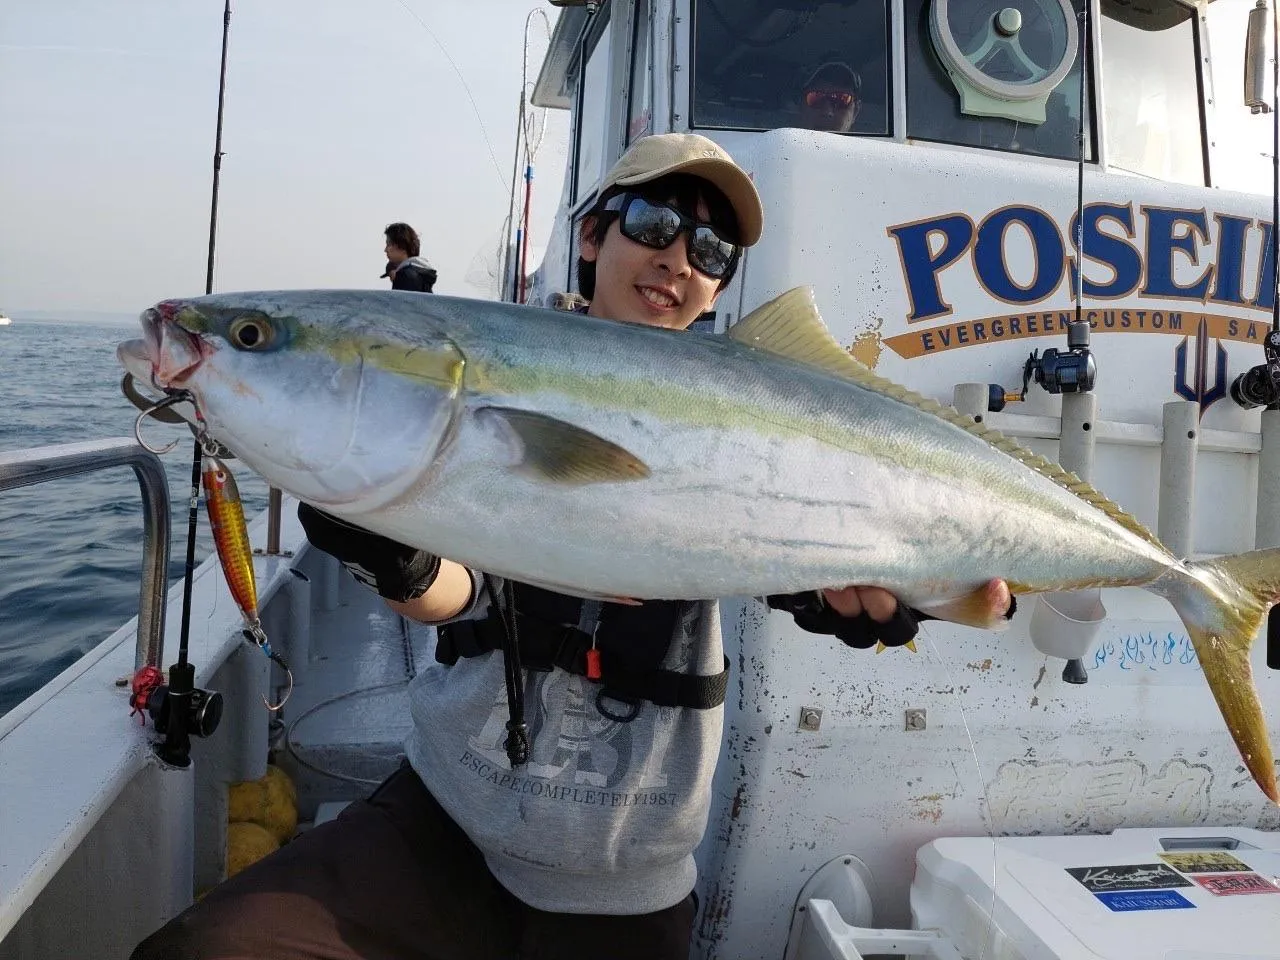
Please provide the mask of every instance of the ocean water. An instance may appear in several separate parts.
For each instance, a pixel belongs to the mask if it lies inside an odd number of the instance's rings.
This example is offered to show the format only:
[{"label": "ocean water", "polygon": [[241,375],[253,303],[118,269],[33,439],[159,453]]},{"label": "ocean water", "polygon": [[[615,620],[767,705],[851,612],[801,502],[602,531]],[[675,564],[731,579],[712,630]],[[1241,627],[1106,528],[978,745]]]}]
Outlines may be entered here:
[{"label": "ocean water", "polygon": [[[142,516],[140,495],[133,470],[123,467],[0,493],[0,715],[4,714],[136,614],[142,556]],[[2,453],[60,443],[131,436],[137,411],[119,391],[123,372],[114,357],[117,342],[140,334],[137,326],[21,321],[0,328],[0,449]],[[144,435],[154,444],[181,437],[183,442],[162,457],[168,474],[172,507],[170,584],[180,579],[184,571],[192,443],[187,430],[151,422],[144,424]],[[231,461],[249,518],[266,507],[266,484]],[[213,547],[203,509],[197,540],[197,561],[207,556]]]}]

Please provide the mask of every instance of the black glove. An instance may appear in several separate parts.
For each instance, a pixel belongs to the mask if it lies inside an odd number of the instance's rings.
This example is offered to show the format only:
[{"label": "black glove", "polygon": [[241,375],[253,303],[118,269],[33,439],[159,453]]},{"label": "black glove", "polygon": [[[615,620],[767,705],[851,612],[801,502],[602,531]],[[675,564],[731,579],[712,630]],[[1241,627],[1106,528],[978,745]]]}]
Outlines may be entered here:
[{"label": "black glove", "polygon": [[812,633],[835,636],[849,646],[866,650],[879,642],[890,647],[902,646],[914,639],[918,632],[918,621],[936,619],[899,603],[893,616],[885,623],[875,621],[865,610],[855,617],[846,617],[829,606],[820,592],[815,591],[801,594],[768,596],[765,600],[771,608],[791,613],[796,623],[800,628]]},{"label": "black glove", "polygon": [[[919,623],[937,618],[899,603],[892,618],[883,623],[874,620],[865,610],[855,617],[846,617],[829,606],[819,590],[801,594],[768,596],[766,601],[770,607],[791,613],[797,625],[808,632],[835,636],[851,647],[867,649],[879,642],[888,647],[903,646],[917,636]],[[1009,606],[1004,615],[1006,620],[1012,619],[1017,607],[1016,598],[1011,596]]]},{"label": "black glove", "polygon": [[385,599],[404,602],[421,597],[431,587],[439,573],[441,558],[426,551],[407,546],[322,512],[304,503],[299,503],[298,516],[309,541],[317,548],[337,558],[362,583],[372,588]]}]

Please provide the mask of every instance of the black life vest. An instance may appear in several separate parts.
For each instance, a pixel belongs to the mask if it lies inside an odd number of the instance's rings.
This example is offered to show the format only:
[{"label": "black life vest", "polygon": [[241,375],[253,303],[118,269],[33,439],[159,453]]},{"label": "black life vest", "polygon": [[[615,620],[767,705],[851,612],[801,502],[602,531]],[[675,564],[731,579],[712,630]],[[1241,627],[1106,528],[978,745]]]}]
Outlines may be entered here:
[{"label": "black life vest", "polygon": [[[604,715],[623,722],[633,719],[643,701],[663,706],[709,709],[722,705],[726,696],[729,659],[720,673],[710,676],[697,676],[662,668],[679,620],[689,606],[688,601],[649,601],[636,605],[603,602],[594,625],[594,646],[598,654],[598,680],[589,671],[588,654],[593,648],[592,624],[583,622],[584,600],[522,583],[497,581],[501,591],[514,590],[514,608],[520,663],[524,668],[550,671],[554,666],[598,682],[597,706]],[[436,660],[451,667],[460,658],[477,656],[503,648],[505,625],[498,606],[509,598],[502,596],[483,619],[459,621],[437,628]],[[630,709],[620,712],[610,700]]]}]

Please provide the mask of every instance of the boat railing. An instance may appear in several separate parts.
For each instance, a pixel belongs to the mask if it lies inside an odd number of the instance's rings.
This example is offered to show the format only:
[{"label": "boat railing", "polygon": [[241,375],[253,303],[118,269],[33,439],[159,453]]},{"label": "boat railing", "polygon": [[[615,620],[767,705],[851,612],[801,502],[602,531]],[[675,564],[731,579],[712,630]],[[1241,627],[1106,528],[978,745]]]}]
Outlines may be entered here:
[{"label": "boat railing", "polygon": [[0,492],[47,481],[90,473],[121,466],[131,466],[139,483],[144,517],[143,554],[138,617],[135,669],[146,665],[159,666],[163,658],[168,566],[170,555],[170,501],[166,475],[159,457],[138,444],[134,439],[119,438],[59,444],[0,453]]}]

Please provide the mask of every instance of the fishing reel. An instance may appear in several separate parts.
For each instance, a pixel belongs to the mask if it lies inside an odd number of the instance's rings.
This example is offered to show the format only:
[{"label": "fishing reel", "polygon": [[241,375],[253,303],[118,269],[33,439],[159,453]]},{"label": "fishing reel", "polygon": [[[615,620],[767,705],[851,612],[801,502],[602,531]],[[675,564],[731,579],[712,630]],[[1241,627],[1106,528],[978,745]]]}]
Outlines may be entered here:
[{"label": "fishing reel", "polygon": [[189,764],[190,736],[207,738],[215,732],[223,715],[224,699],[220,693],[194,687],[194,668],[189,664],[175,664],[170,671],[169,683],[165,684],[163,674],[154,667],[143,667],[134,675],[130,703],[134,713],[145,713],[150,716],[157,732],[166,738],[154,746],[162,761],[184,768]]},{"label": "fishing reel", "polygon": [[1237,377],[1230,386],[1230,397],[1242,408],[1270,407],[1280,403],[1280,330],[1272,329],[1266,336],[1264,342],[1265,363],[1253,367]]},{"label": "fishing reel", "polygon": [[1088,324],[1082,321],[1070,323],[1068,327],[1068,349],[1061,351],[1056,348],[1046,348],[1042,355],[1037,351],[1032,352],[1024,366],[1022,398],[1026,396],[1032,379],[1050,394],[1083,393],[1092,390],[1096,379],[1096,362],[1088,346]]}]

